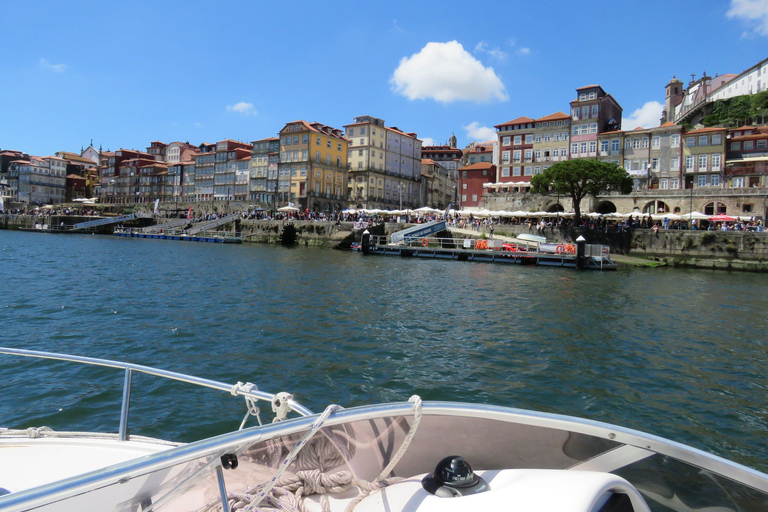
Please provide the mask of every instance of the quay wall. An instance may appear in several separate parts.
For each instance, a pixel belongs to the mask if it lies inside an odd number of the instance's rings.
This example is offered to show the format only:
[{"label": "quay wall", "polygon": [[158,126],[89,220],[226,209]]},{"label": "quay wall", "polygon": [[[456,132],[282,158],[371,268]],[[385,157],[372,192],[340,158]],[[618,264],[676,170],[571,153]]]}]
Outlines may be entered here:
[{"label": "quay wall", "polygon": [[[673,230],[661,230],[656,233],[649,229],[637,229],[632,232],[600,240],[599,233],[584,233],[589,243],[610,243],[612,252],[664,262],[673,266],[755,271],[768,272],[768,233]],[[292,223],[296,230],[296,245],[328,247],[348,247],[354,241],[360,242],[360,232],[353,230],[352,222],[282,221],[246,220],[239,222],[239,232],[245,243],[280,243],[282,231],[287,223]],[[3,215],[0,219],[0,229],[15,229],[29,227],[42,221],[40,217]],[[514,237],[518,234],[529,232],[526,225],[496,225],[493,232],[498,235]],[[405,228],[406,224],[386,223],[370,228],[373,234],[388,235]],[[573,230],[562,232],[555,229],[546,231],[545,236],[554,241],[574,240],[579,233]],[[90,219],[79,217],[51,218],[51,224],[56,225],[63,221],[67,225]],[[457,235],[456,238],[483,237],[489,235],[482,230],[469,235]]]}]

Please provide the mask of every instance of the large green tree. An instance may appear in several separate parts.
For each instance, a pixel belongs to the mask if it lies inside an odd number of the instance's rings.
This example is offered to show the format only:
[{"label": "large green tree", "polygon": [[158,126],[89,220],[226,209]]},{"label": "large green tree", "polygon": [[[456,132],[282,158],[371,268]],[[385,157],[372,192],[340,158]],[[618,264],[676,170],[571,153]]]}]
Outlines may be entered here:
[{"label": "large green tree", "polygon": [[531,182],[531,192],[536,193],[564,195],[572,199],[575,212],[575,221],[576,225],[580,224],[580,202],[587,196],[596,196],[602,192],[613,190],[619,191],[624,194],[631,192],[633,185],[633,181],[625,170],[616,164],[590,159],[575,159],[556,163],[541,173],[532,177]]}]

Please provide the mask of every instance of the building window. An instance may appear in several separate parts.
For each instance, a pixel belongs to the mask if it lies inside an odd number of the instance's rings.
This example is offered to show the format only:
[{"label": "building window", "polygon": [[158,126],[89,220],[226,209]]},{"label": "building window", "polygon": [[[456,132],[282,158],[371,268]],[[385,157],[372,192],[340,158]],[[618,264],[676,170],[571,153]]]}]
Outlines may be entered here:
[{"label": "building window", "polygon": [[510,151],[503,151],[502,154],[502,163],[509,163],[510,159]]},{"label": "building window", "polygon": [[647,137],[642,139],[642,148],[648,148],[649,146],[649,141]]},{"label": "building window", "polygon": [[589,151],[591,154],[596,153],[597,143],[596,141],[590,141],[589,144]]},{"label": "building window", "polygon": [[587,152],[587,142],[581,142],[580,145],[580,153],[582,154],[586,154]]},{"label": "building window", "polygon": [[758,140],[756,145],[757,149],[766,149],[768,146],[768,140]]},{"label": "building window", "polygon": [[752,141],[744,141],[743,148],[745,151],[749,151],[754,149],[754,142]]},{"label": "building window", "polygon": [[686,137],[686,145],[690,147],[696,146],[695,145],[695,137],[690,136],[692,137]]},{"label": "building window", "polygon": [[530,166],[525,166],[524,169],[524,175],[527,176],[532,176],[532,167]]},{"label": "building window", "polygon": [[711,170],[714,171],[720,171],[721,159],[721,155],[719,154],[712,154],[711,157]]},{"label": "building window", "polygon": [[673,189],[678,189],[679,187],[679,179],[675,178],[670,180],[670,188]]},{"label": "building window", "polygon": [[675,171],[679,170],[679,157],[674,157],[670,158],[670,169]]},{"label": "building window", "polygon": [[598,105],[593,105],[591,108],[591,114],[593,118],[597,117],[598,115],[599,109]]},{"label": "building window", "polygon": [[578,143],[572,143],[571,146],[571,153],[572,155],[576,155],[578,152]]},{"label": "building window", "polygon": [[461,196],[461,200],[462,202],[466,202],[467,200],[467,196],[466,194],[462,194]]},{"label": "building window", "polygon": [[525,137],[525,143],[527,144],[531,144],[533,140],[533,135],[531,134],[526,134]]},{"label": "building window", "polygon": [[718,145],[722,143],[722,135],[720,134],[713,134],[712,137],[712,145]]},{"label": "building window", "polygon": [[591,133],[593,134],[597,133],[597,123],[591,123],[589,126],[589,133]]},{"label": "building window", "polygon": [[699,175],[697,181],[697,185],[700,187],[705,187],[707,184],[707,176],[705,175]]},{"label": "building window", "polygon": [[675,148],[679,147],[680,141],[680,135],[678,134],[672,134],[670,138],[671,148]]},{"label": "building window", "polygon": [[690,155],[687,155],[685,161],[685,168],[686,172],[693,172],[694,168],[694,156]]},{"label": "building window", "polygon": [[354,128],[350,128],[348,131],[347,135],[348,137],[352,137],[354,134]]},{"label": "building window", "polygon": [[625,142],[625,149],[631,149],[631,143],[632,145],[631,139],[626,139]]},{"label": "building window", "polygon": [[514,145],[521,145],[522,143],[522,137],[521,135],[517,135],[515,136],[514,137]]},{"label": "building window", "polygon": [[521,167],[519,166],[515,166],[513,169],[513,176],[521,176]]},{"label": "building window", "polygon": [[572,128],[572,134],[575,135],[579,135],[580,128],[579,125],[573,125]]},{"label": "building window", "polygon": [[704,146],[708,145],[708,138],[705,134],[704,136],[699,136],[698,139],[698,145],[700,146]]},{"label": "building window", "polygon": [[698,158],[698,170],[701,171],[706,171],[707,167],[707,155],[699,155]]},{"label": "building window", "polygon": [[467,190],[468,186],[468,184],[467,183],[463,183],[462,186],[462,190]]},{"label": "building window", "polygon": [[669,183],[667,179],[664,179],[660,180],[660,188],[665,190],[668,189],[669,185]]},{"label": "building window", "polygon": [[511,137],[510,136],[506,136],[502,138],[502,146],[509,146],[511,141]]},{"label": "building window", "polygon": [[573,120],[579,120],[579,111],[580,111],[578,107],[577,107],[572,110],[572,116]]},{"label": "building window", "polygon": [[502,167],[502,174],[501,172],[502,177],[509,177],[510,175],[510,171],[509,167]]},{"label": "building window", "polygon": [[731,146],[731,150],[734,151],[740,151],[741,149],[741,143],[739,142],[732,142]]},{"label": "building window", "polygon": [[720,186],[720,176],[718,175],[712,175],[711,178],[711,186]]},{"label": "building window", "polygon": [[537,143],[540,143],[542,141],[542,137],[541,134],[536,134],[535,137],[534,141]]}]

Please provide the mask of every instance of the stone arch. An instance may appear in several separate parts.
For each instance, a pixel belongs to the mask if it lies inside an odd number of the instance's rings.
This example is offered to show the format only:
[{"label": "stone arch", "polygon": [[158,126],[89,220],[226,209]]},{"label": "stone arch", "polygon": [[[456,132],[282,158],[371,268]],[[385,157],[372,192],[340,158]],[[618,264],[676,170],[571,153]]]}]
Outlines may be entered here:
[{"label": "stone arch", "polygon": [[563,212],[565,211],[563,206],[559,203],[555,203],[548,206],[545,211],[548,212],[554,213],[555,212]]},{"label": "stone arch", "polygon": [[713,201],[704,205],[703,212],[705,215],[709,215],[726,214],[727,212],[727,205],[720,201]]},{"label": "stone arch", "polygon": [[598,203],[595,209],[596,212],[602,214],[607,214],[617,212],[616,206],[613,202],[605,200]]},{"label": "stone arch", "polygon": [[642,212],[643,214],[666,213],[670,212],[670,207],[664,202],[660,200],[655,200],[649,202],[644,205]]}]

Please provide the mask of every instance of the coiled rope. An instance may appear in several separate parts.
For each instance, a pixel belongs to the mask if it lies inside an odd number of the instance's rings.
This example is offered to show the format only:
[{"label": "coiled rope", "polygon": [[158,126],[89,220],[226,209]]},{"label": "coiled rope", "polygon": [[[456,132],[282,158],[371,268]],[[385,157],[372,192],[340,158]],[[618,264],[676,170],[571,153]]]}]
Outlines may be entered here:
[{"label": "coiled rope", "polygon": [[[406,452],[418,428],[422,415],[422,400],[416,394],[408,400],[413,404],[414,420],[398,451],[389,463],[372,482],[355,478],[351,472],[326,473],[319,469],[300,469],[291,475],[284,475],[288,467],[295,460],[300,468],[309,466],[330,468],[337,467],[344,459],[339,457],[340,446],[328,442],[313,448],[309,454],[303,452],[301,460],[296,457],[307,443],[323,425],[331,414],[340,408],[336,404],[327,407],[280,464],[277,472],[270,481],[252,488],[245,492],[228,494],[228,503],[231,511],[244,512],[310,512],[304,503],[307,496],[321,494],[320,503],[322,512],[330,512],[330,504],[326,494],[342,492],[354,486],[360,489],[360,493],[348,503],[345,512],[350,512],[371,493],[403,480],[401,477],[384,478],[390,474]],[[205,512],[218,508],[218,503],[214,500],[200,511]],[[339,459],[329,464],[327,458]]]}]

